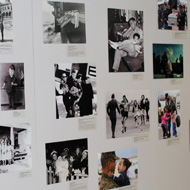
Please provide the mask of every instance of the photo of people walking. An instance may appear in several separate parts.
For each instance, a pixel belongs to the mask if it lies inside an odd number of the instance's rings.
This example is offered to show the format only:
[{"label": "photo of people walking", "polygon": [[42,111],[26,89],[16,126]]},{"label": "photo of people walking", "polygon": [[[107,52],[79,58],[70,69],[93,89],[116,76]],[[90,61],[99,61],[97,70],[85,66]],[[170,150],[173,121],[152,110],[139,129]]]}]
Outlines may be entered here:
[{"label": "photo of people walking", "polygon": [[88,148],[87,139],[78,139],[74,140],[66,141],[59,142],[47,143],[45,149],[46,147],[46,158],[47,178],[47,184],[52,184],[69,181],[81,179],[89,177],[88,176]]},{"label": "photo of people walking", "polygon": [[187,0],[157,0],[158,2],[158,29],[165,30],[173,30],[186,31],[188,27],[187,24],[187,19],[188,21],[187,14],[188,16],[187,9]]},{"label": "photo of people walking", "polygon": [[56,119],[63,118],[83,117],[97,114],[97,101],[96,78],[96,66],[91,64],[83,63],[70,63],[68,64],[54,64],[55,72],[55,84],[56,106]]},{"label": "photo of people walking", "polygon": [[150,127],[150,122],[149,124],[150,117],[149,113],[150,109],[149,90],[140,90],[138,91],[134,91],[118,92],[112,93],[114,92],[108,92],[106,95],[106,113],[107,111],[106,120],[106,135],[108,139],[110,138],[114,138],[130,136],[136,136],[140,134],[145,134],[149,133]]},{"label": "photo of people walking", "polygon": [[120,150],[116,151],[104,152],[98,154],[98,174],[99,190],[104,190],[113,189],[115,188],[132,186],[136,187],[138,183],[138,168],[137,149],[135,148],[131,149]]},{"label": "photo of people walking", "polygon": [[159,139],[165,139],[179,137],[181,134],[180,128],[181,124],[180,115],[180,91],[178,90],[164,90],[166,91],[162,91],[158,92],[158,127]]}]

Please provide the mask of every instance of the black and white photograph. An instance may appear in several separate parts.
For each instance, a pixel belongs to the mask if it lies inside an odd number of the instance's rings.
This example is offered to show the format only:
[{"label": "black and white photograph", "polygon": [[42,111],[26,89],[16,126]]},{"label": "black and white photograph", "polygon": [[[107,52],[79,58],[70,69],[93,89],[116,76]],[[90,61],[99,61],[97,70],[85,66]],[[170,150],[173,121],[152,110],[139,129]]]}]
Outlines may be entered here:
[{"label": "black and white photograph", "polygon": [[183,72],[184,74],[183,52],[183,44],[153,44],[153,75],[154,79],[176,78],[183,78],[184,76]]},{"label": "black and white photograph", "polygon": [[88,177],[88,144],[87,139],[77,139],[75,140],[64,141],[60,142],[46,143],[46,158],[47,180],[47,185],[52,184],[76,180],[83,179]]},{"label": "black and white photograph", "polygon": [[31,170],[32,166],[31,142],[31,128],[29,124],[25,123],[24,124],[20,124],[16,125],[17,124],[11,125],[0,125],[0,174],[5,173],[9,173],[14,172]]},{"label": "black and white photograph", "polygon": [[0,28],[1,32],[0,39],[0,55],[2,52],[2,54],[6,53],[10,53],[12,52],[13,36],[13,16],[12,1],[10,0],[0,0]]},{"label": "black and white photograph", "polygon": [[55,74],[55,85],[56,107],[56,119],[65,118],[92,116],[97,115],[97,100],[96,77],[96,66],[92,64],[84,63],[65,63],[61,64],[54,64]]},{"label": "black and white photograph", "polygon": [[181,135],[181,130],[180,107],[180,91],[178,90],[165,90],[163,91],[159,91],[158,94],[158,128],[159,140],[164,139],[174,138],[182,136]]},{"label": "black and white photograph", "polygon": [[42,2],[42,6],[43,28],[43,42],[46,44],[82,44],[86,43],[86,32],[85,11],[85,4],[83,3],[68,2],[56,1],[43,0]]},{"label": "black and white photograph", "polygon": [[183,31],[187,31],[187,14],[188,16],[187,9],[187,0],[157,0],[158,6],[158,29],[162,30],[166,30]]},{"label": "black and white photograph", "polygon": [[117,150],[116,151],[104,152],[98,154],[98,182],[99,190],[105,190],[117,188],[126,189],[129,187],[132,187],[128,189],[135,189],[137,188],[138,180],[138,162],[137,151],[136,147],[131,149]]},{"label": "black and white photograph", "polygon": [[0,76],[1,82],[1,109],[2,111],[11,110],[20,110],[25,109],[25,96],[24,77],[24,63],[0,63],[0,65],[1,71],[0,69],[1,78]]},{"label": "black and white photograph", "polygon": [[106,95],[106,112],[107,110],[106,119],[106,135],[107,139],[114,138],[126,137],[131,136],[137,136],[143,134],[148,134],[150,130],[150,103],[149,90],[134,90],[134,91],[112,92],[108,92]]},{"label": "black and white photograph", "polygon": [[109,72],[144,72],[144,54],[143,33],[143,11],[134,10],[118,9],[108,9],[108,44]]}]

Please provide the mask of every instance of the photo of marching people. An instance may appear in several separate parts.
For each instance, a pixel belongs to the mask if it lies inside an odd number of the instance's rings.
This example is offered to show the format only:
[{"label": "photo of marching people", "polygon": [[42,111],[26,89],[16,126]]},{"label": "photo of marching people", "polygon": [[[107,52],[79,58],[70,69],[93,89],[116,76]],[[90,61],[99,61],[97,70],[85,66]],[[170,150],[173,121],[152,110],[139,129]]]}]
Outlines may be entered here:
[{"label": "photo of marching people", "polygon": [[30,124],[20,124],[18,125],[1,125],[0,128],[0,173],[8,173],[17,171],[21,171],[30,170],[32,167],[31,145],[31,129],[29,125]]},{"label": "photo of marching people", "polygon": [[65,63],[66,64],[54,64],[55,72],[55,84],[56,106],[56,119],[63,118],[81,117],[93,115],[97,115],[97,101],[96,78],[96,66],[92,64],[82,63],[73,63],[69,64]]},{"label": "photo of marching people", "polygon": [[183,44],[153,44],[153,71],[154,79],[176,78],[183,78],[184,74],[183,76]]},{"label": "photo of marching people", "polygon": [[[13,38],[13,17],[12,6],[12,2],[9,0],[0,0],[0,28],[1,32],[0,37],[0,52],[4,52],[7,49],[8,49],[12,48]],[[5,48],[6,46],[6,49]]]},{"label": "photo of marching people", "polygon": [[158,4],[158,29],[167,30],[173,30],[186,31],[187,29],[187,0],[157,0]]},{"label": "photo of marching people", "polygon": [[82,44],[86,43],[85,19],[85,4],[83,3],[63,2],[59,1],[54,1],[44,0],[42,1],[42,5],[43,13],[42,11],[43,21],[43,42],[48,44],[50,43],[57,44],[61,44],[61,43],[65,44],[82,43]]},{"label": "photo of marching people", "polygon": [[63,142],[46,143],[46,158],[47,180],[47,184],[52,184],[69,181],[87,178],[88,176],[88,148],[87,139],[76,139],[78,140],[62,141]]},{"label": "photo of marching people", "polygon": [[120,150],[116,151],[104,152],[98,154],[98,174],[99,190],[105,190],[123,187],[126,186],[137,186],[138,180],[138,168],[137,149],[135,148],[131,149]]},{"label": "photo of marching people", "polygon": [[109,64],[109,72],[144,72],[144,54],[143,33],[143,12],[135,10],[117,9],[108,9],[108,42]]},{"label": "photo of marching people", "polygon": [[1,85],[1,109],[2,111],[9,110],[20,110],[25,109],[25,96],[24,77],[24,63],[1,63],[0,66],[0,71],[1,77],[0,75]]},{"label": "photo of marching people", "polygon": [[149,133],[150,127],[150,114],[149,116],[150,110],[149,91],[147,90],[140,90],[138,91],[114,92],[108,92],[106,95],[106,103],[107,101],[106,108],[107,113],[106,118],[106,135],[108,139],[113,138],[125,137],[130,136],[136,136],[141,134],[145,134]]},{"label": "photo of marching people", "polygon": [[180,91],[178,90],[164,90],[166,91],[162,91],[158,92],[158,124],[159,140],[162,139],[175,138],[180,136],[181,135],[180,128],[181,124],[180,115]]}]

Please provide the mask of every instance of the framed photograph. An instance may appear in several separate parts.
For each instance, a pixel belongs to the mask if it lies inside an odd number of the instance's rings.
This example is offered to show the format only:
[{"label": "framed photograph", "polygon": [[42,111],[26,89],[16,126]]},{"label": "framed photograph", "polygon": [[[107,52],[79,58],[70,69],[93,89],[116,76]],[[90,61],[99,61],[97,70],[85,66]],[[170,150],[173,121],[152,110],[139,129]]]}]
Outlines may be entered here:
[{"label": "framed photograph", "polygon": [[27,124],[20,124],[16,125],[1,125],[0,128],[0,173],[9,173],[19,171],[23,171],[30,170],[32,167],[31,143],[31,127]]},{"label": "framed photograph", "polygon": [[157,0],[158,6],[158,29],[165,30],[186,31],[187,29],[187,14],[188,16],[187,9],[187,0]]},{"label": "framed photograph", "polygon": [[159,91],[158,94],[158,128],[159,140],[162,139],[174,138],[179,137],[181,136],[180,125],[181,127],[180,110],[180,91],[178,90],[166,90],[162,91]]},{"label": "framed photograph", "polygon": [[52,184],[69,181],[87,178],[88,176],[88,146],[87,139],[75,139],[77,140],[64,141],[60,142],[46,143],[46,158],[47,180],[47,184]]},{"label": "framed photograph", "polygon": [[12,53],[13,41],[13,15],[12,0],[0,0],[0,28],[1,32],[0,39],[0,54],[8,53]]},{"label": "framed photograph", "polygon": [[183,44],[153,44],[153,71],[154,79],[176,78],[182,78],[184,77],[183,60]]},{"label": "framed photograph", "polygon": [[104,152],[98,154],[98,174],[99,190],[109,189],[120,188],[124,187],[123,188],[127,189],[127,187],[137,187],[138,181],[138,168],[137,149],[135,148],[131,149],[119,150],[116,151]]},{"label": "framed photograph", "polygon": [[56,106],[56,119],[63,118],[67,118],[80,117],[96,115],[97,113],[97,101],[96,78],[96,66],[92,64],[84,63],[68,63],[63,64],[54,64],[55,70],[55,84]]},{"label": "framed photograph", "polygon": [[144,72],[144,49],[143,38],[144,40],[143,33],[143,11],[134,10],[118,9],[113,9],[109,8],[108,11],[108,45],[109,67],[109,72]]},{"label": "framed photograph", "polygon": [[20,110],[25,109],[25,94],[24,75],[24,63],[0,63],[0,65],[1,71],[0,69],[1,77],[0,76],[1,84],[1,109],[2,111],[9,110]]},{"label": "framed photograph", "polygon": [[143,134],[148,134],[150,129],[150,117],[149,113],[150,109],[149,90],[135,90],[135,91],[113,92],[108,92],[106,95],[106,109],[107,113],[106,118],[106,136],[108,139],[112,138],[116,138],[132,136],[137,136]]},{"label": "framed photograph", "polygon": [[51,44],[49,43],[56,44],[82,44],[86,43],[86,32],[85,11],[85,4],[83,3],[65,2],[59,1],[55,1],[43,0],[42,4],[43,12],[43,42],[47,44]]}]

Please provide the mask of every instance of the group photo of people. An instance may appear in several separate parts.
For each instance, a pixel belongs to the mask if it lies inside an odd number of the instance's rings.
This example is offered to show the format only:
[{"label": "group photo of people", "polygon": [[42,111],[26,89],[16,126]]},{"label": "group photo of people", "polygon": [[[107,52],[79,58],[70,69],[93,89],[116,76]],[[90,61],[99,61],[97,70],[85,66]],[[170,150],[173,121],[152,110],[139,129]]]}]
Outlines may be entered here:
[{"label": "group photo of people", "polygon": [[1,63],[0,65],[1,71],[0,69],[1,78],[0,76],[1,84],[1,109],[2,111],[9,110],[13,110],[17,109],[18,110],[25,109],[25,96],[24,77],[24,63]]},{"label": "group photo of people", "polygon": [[43,42],[48,44],[52,43],[57,44],[65,43],[64,44],[78,43],[82,44],[86,43],[86,36],[85,5],[84,3],[65,2],[59,1],[54,2],[56,1],[43,0],[42,3],[42,7],[43,29]]},{"label": "group photo of people", "polygon": [[118,92],[112,93],[114,92],[108,92],[106,95],[106,113],[107,111],[106,120],[106,134],[107,138],[114,138],[130,136],[135,136],[141,134],[149,133],[150,127],[150,115],[149,113],[150,109],[149,90],[135,90],[137,91]]},{"label": "group photo of people", "polygon": [[103,152],[98,154],[98,176],[99,190],[105,190],[117,188],[124,187],[132,186],[137,188],[138,180],[138,168],[137,149],[135,148],[131,149],[129,149],[113,151],[109,152]]},{"label": "group photo of people", "polygon": [[167,91],[162,91],[158,92],[158,129],[159,139],[164,139],[180,137],[181,134],[180,129],[181,124],[180,115],[180,91],[178,90],[165,90]]},{"label": "group photo of people", "polygon": [[153,44],[153,73],[154,79],[173,78],[183,78],[184,76],[184,72],[183,53],[183,44]]},{"label": "group photo of people", "polygon": [[175,30],[186,31],[187,29],[187,0],[157,0],[158,2],[158,29],[167,30]]},{"label": "group photo of people", "polygon": [[108,38],[109,68],[109,72],[144,72],[144,53],[143,32],[143,11],[132,10],[120,9],[112,9],[108,8]]},{"label": "group photo of people", "polygon": [[17,127],[16,125],[12,126],[13,125],[7,126],[1,125],[0,128],[0,173],[8,173],[16,171],[29,170],[30,170],[32,166],[31,147],[31,129],[29,125],[30,124],[19,124]]},{"label": "group photo of people", "polygon": [[60,142],[48,143],[46,145],[46,157],[47,179],[47,184],[52,184],[69,181],[81,179],[89,177],[88,176],[88,148],[87,139],[78,139],[76,140],[64,141]]},{"label": "group photo of people", "polygon": [[96,66],[92,64],[82,63],[71,63],[67,64],[54,64],[55,70],[55,84],[56,106],[56,119],[63,118],[82,117],[86,116],[95,115],[97,114],[97,101],[96,78]]}]

